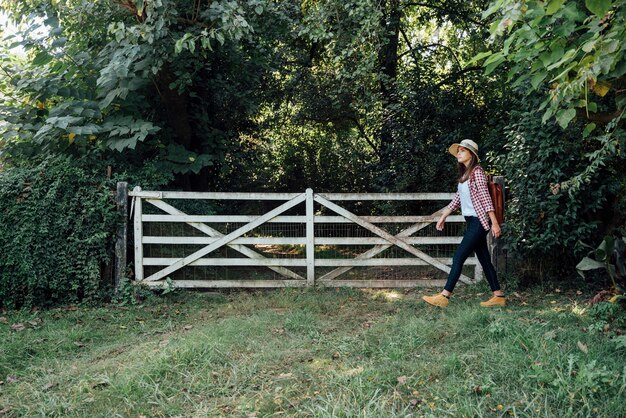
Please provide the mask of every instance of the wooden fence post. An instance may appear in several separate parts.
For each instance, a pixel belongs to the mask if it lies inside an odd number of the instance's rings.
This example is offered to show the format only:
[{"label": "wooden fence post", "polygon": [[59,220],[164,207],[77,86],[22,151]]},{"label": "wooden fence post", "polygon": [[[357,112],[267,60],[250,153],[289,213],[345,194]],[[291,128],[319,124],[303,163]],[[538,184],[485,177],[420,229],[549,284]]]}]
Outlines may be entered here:
[{"label": "wooden fence post", "polygon": [[[135,280],[139,282],[144,279],[143,260],[143,245],[142,240],[143,236],[142,213],[142,198],[138,197],[134,197],[134,240]],[[137,193],[141,191],[141,187],[137,186],[132,191]]]},{"label": "wooden fence post", "polygon": [[124,277],[127,263],[127,238],[128,216],[128,182],[117,182],[116,201],[117,210],[122,218],[122,222],[118,228],[115,246],[115,265],[114,290],[116,294],[120,284]]},{"label": "wooden fence post", "polygon": [[306,242],[307,286],[311,287],[315,285],[315,247],[314,224],[314,203],[313,190],[307,187],[306,192]]}]

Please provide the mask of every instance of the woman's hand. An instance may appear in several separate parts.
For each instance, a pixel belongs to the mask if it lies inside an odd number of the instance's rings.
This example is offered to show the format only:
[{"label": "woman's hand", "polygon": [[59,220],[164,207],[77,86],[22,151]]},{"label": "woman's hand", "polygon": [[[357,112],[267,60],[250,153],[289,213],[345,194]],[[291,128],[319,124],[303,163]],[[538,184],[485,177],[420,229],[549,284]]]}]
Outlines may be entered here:
[{"label": "woman's hand", "polygon": [[436,225],[436,229],[439,231],[442,231],[444,228],[445,221],[447,216],[443,215],[442,215],[438,221]]},{"label": "woman's hand", "polygon": [[491,231],[494,238],[499,238],[501,235],[501,229],[500,225],[496,222],[494,223],[492,223]]}]

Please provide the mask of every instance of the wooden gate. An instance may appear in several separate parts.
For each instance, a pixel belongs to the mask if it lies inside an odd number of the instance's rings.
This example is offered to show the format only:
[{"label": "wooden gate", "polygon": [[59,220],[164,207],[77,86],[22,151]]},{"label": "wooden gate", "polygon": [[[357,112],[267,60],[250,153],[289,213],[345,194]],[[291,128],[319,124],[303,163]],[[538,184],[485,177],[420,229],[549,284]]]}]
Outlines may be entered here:
[{"label": "wooden gate", "polygon": [[[232,193],[208,192],[144,191],[137,187],[128,194],[132,199],[131,210],[133,219],[135,280],[149,286],[164,286],[166,278],[188,266],[265,266],[280,275],[280,279],[266,280],[240,278],[228,280],[172,280],[174,286],[192,288],[341,286],[362,287],[409,287],[429,285],[441,285],[450,269],[452,257],[438,257],[427,254],[420,246],[428,245],[459,244],[463,233],[452,236],[414,236],[417,232],[435,224],[445,206],[453,197],[453,193],[315,193],[309,188],[303,193]],[[265,213],[252,215],[194,215],[177,208],[175,201],[188,200],[250,200],[279,203]],[[345,201],[426,201],[444,201],[434,213],[417,216],[359,216],[346,208]],[[365,266],[430,266],[440,271],[439,278],[391,280],[342,280],[340,276],[354,268]],[[202,232],[202,236],[156,236],[143,233],[146,224],[155,223],[182,223]],[[316,226],[325,224],[356,224],[370,235],[365,237],[316,235]],[[254,231],[261,226],[269,223],[298,224],[305,233],[300,236],[254,236]],[[143,250],[146,245],[176,246],[187,245],[202,246],[192,252],[176,257],[146,257]],[[365,246],[372,247],[349,258],[316,258],[316,248],[345,246],[346,245]],[[259,248],[275,245],[288,245],[302,248],[302,256],[297,258],[268,257]],[[481,278],[482,272],[476,258],[471,256],[465,264],[475,266],[473,279],[463,274],[459,280],[469,285]],[[403,249],[408,257],[382,258],[375,257],[393,246]],[[230,231],[219,231],[211,224],[243,224]],[[224,257],[217,254],[225,248],[234,250],[238,257]],[[447,223],[464,223],[463,216],[448,216]],[[145,213],[146,204],[158,209],[159,214]],[[394,233],[382,228],[381,224],[397,226]],[[335,267],[332,271],[319,274],[316,269]],[[149,274],[145,274],[146,267],[154,270]],[[299,211],[304,215],[286,214]]]}]

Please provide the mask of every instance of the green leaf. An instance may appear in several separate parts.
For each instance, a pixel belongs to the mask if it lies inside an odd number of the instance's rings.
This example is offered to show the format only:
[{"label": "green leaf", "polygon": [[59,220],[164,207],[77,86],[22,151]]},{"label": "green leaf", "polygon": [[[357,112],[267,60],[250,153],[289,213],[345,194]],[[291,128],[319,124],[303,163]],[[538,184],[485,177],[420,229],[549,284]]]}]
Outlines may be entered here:
[{"label": "green leaf", "polygon": [[585,5],[591,12],[600,17],[604,16],[612,6],[612,1],[608,0],[585,0]]},{"label": "green leaf", "polygon": [[592,122],[588,124],[587,124],[584,130],[583,131],[583,138],[584,138],[588,137],[591,132],[596,128],[596,124]]},{"label": "green leaf", "polygon": [[597,103],[595,102],[588,102],[587,106],[587,110],[590,112],[594,113],[597,112]]},{"label": "green leaf", "polygon": [[482,52],[474,56],[468,63],[468,65],[475,63],[483,59],[492,55],[492,52],[490,51],[484,51],[486,52]]},{"label": "green leaf", "polygon": [[137,10],[137,14],[138,16],[142,16],[143,15],[144,7],[144,0],[135,0]]},{"label": "green leaf", "polygon": [[592,259],[588,257],[585,257],[577,264],[576,269],[580,271],[584,271],[596,269],[601,268],[605,268],[605,265],[602,263]]},{"label": "green leaf", "polygon": [[559,124],[563,129],[566,129],[572,119],[575,117],[576,113],[576,109],[572,108],[568,109],[563,109],[557,112],[557,113],[556,117]]},{"label": "green leaf", "polygon": [[552,108],[548,108],[544,114],[542,118],[542,123],[544,123],[553,116],[553,110]]},{"label": "green leaf", "polygon": [[35,66],[41,66],[46,64],[50,62],[53,58],[52,56],[45,51],[40,51],[35,57],[31,63]]},{"label": "green leaf", "polygon": [[182,37],[181,39],[178,39],[175,43],[175,50],[174,48],[175,54],[178,54],[182,52],[183,41]]},{"label": "green leaf", "polygon": [[565,0],[552,0],[548,5],[546,11],[546,15],[551,15],[555,13],[564,4]]},{"label": "green leaf", "polygon": [[536,89],[539,88],[538,87],[545,78],[546,78],[547,74],[548,73],[537,73],[539,74],[535,74],[531,79],[531,84],[535,90]]},{"label": "green leaf", "polygon": [[491,4],[489,8],[482,13],[482,19],[484,19],[491,15],[500,9],[504,0],[497,0]]}]

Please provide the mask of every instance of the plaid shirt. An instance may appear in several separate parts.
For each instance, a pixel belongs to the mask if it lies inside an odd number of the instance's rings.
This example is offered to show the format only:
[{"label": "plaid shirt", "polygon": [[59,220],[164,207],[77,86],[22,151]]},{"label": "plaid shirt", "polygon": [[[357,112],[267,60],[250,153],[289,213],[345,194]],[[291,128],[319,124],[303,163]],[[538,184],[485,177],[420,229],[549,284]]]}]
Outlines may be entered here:
[{"label": "plaid shirt", "polygon": [[[476,166],[472,174],[469,179],[469,187],[471,200],[480,222],[483,227],[487,232],[490,228],[490,221],[487,213],[494,210],[493,203],[487,187],[487,178],[483,169],[481,166]],[[458,190],[454,198],[447,207],[452,213],[460,208],[460,198]]]}]

